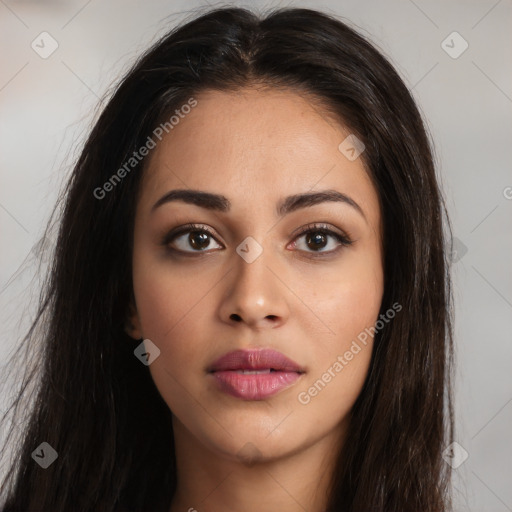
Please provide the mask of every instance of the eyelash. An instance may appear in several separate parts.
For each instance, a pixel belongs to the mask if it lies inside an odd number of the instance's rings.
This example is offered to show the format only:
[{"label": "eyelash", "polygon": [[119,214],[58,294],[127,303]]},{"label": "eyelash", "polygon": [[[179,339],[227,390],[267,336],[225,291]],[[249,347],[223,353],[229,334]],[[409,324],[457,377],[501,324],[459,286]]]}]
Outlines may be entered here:
[{"label": "eyelash", "polygon": [[[320,258],[334,255],[343,247],[350,246],[353,242],[350,237],[334,231],[325,224],[319,223],[315,223],[304,226],[295,236],[294,241],[306,234],[320,232],[324,234],[335,238],[340,245],[338,248],[328,251],[303,251],[315,258]],[[167,246],[176,238],[191,231],[197,231],[204,232],[216,240],[215,236],[206,226],[191,223],[171,231],[164,235],[160,245],[166,246],[171,252],[193,257],[209,251],[184,251]]]}]

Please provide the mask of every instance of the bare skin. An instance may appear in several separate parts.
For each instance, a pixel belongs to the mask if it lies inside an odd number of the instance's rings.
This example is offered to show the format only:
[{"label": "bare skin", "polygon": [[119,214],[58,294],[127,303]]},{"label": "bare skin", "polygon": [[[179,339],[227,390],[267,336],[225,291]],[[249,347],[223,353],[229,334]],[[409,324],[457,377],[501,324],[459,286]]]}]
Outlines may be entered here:
[{"label": "bare skin", "polygon": [[[206,91],[196,97],[198,104],[152,151],[136,211],[133,260],[134,306],[130,336],[151,340],[161,351],[149,368],[157,388],[172,411],[179,485],[169,512],[248,512],[266,510],[324,512],[329,479],[349,421],[350,411],[361,390],[368,371],[372,348],[371,340],[336,373],[332,366],[349,348],[359,334],[377,321],[384,287],[382,260],[381,215],[377,193],[360,158],[351,161],[337,148],[350,132],[305,96],[291,91],[249,88],[233,93]],[[303,366],[306,371],[292,386],[264,400],[243,400],[220,391],[206,368],[220,356],[234,349],[273,348]],[[222,195],[231,203],[230,211],[215,211],[179,200],[152,207],[167,192],[178,189],[194,189]],[[327,190],[342,192],[358,204],[362,212],[345,202],[325,201],[298,209],[280,217],[275,209],[286,196]],[[349,238],[353,243],[345,246],[330,234],[319,238],[317,225],[311,234],[297,234],[297,229],[317,223]],[[263,252],[250,263],[235,251],[248,236],[255,240]],[[168,232],[191,222],[213,234],[180,233],[166,245],[161,242]],[[307,391],[321,378],[329,381],[316,393]],[[258,247],[251,242],[249,253]]]}]

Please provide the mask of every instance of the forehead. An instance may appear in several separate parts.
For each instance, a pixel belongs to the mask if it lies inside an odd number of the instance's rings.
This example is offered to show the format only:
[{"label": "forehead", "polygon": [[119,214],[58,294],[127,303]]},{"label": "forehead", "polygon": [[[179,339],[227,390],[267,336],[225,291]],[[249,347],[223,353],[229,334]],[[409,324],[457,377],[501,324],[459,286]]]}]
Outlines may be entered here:
[{"label": "forehead", "polygon": [[176,188],[194,188],[222,194],[229,197],[234,207],[256,207],[269,201],[274,205],[282,196],[329,188],[350,194],[361,205],[371,211],[376,209],[377,194],[360,157],[351,162],[337,148],[351,132],[309,96],[288,90],[252,87],[234,92],[205,91],[194,97],[198,104],[187,114],[182,114],[179,121],[153,150],[143,181],[142,202],[156,201],[163,193]]}]

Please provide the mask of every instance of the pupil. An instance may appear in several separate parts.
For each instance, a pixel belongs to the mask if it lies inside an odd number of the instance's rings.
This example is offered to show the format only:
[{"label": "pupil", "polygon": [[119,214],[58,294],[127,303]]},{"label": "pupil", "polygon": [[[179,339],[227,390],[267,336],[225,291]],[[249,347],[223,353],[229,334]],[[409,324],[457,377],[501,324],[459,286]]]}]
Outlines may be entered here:
[{"label": "pupil", "polygon": [[189,235],[189,240],[192,247],[196,249],[201,249],[207,247],[209,244],[209,234],[199,231],[191,231]]},{"label": "pupil", "polygon": [[[320,232],[316,232],[313,234],[309,234],[307,237],[307,241],[308,247],[312,249],[317,249],[319,244],[323,246],[319,248],[323,248],[326,244],[326,237],[324,233]],[[312,247],[310,246],[310,242],[315,246]]]}]

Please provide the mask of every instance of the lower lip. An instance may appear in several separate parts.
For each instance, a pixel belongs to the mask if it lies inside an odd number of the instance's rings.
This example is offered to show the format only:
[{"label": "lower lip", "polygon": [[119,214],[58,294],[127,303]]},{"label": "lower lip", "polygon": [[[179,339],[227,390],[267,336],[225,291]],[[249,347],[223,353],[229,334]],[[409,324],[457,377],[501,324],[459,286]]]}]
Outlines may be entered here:
[{"label": "lower lip", "polygon": [[211,374],[217,381],[221,390],[232,396],[246,400],[263,400],[278,393],[283,390],[293,385],[302,375],[296,372],[280,371],[258,374],[243,374],[236,371],[218,371]]}]

